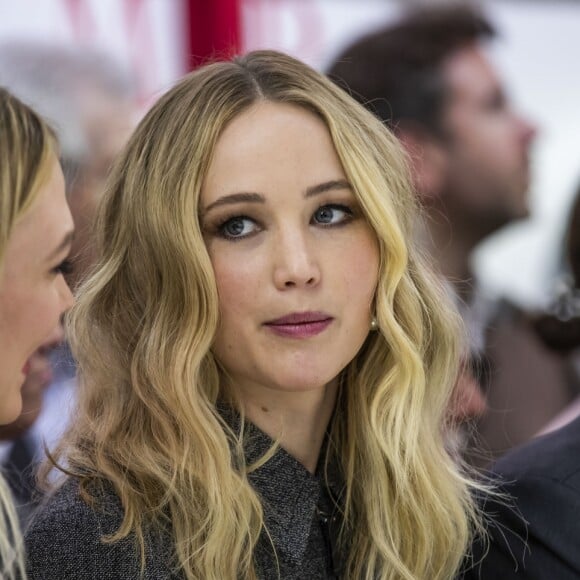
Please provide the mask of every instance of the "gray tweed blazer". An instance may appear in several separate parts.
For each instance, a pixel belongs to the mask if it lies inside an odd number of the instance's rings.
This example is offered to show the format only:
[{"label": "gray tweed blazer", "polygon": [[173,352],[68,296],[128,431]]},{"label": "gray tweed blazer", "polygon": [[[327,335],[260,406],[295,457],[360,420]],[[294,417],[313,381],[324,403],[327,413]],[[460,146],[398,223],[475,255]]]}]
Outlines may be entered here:
[{"label": "gray tweed blazer", "polygon": [[[29,579],[34,580],[126,580],[130,579],[159,580],[180,579],[184,576],[175,568],[174,551],[170,533],[150,532],[146,538],[146,559],[144,573],[140,576],[141,562],[132,537],[113,543],[103,543],[103,536],[113,533],[119,528],[123,515],[123,506],[110,485],[106,485],[95,506],[88,505],[80,498],[78,481],[70,478],[40,509],[25,534]],[[254,556],[260,578],[267,580],[280,578],[285,580],[340,579],[341,555],[336,543],[338,511],[331,497],[339,498],[342,491],[337,483],[326,486],[318,475],[313,475],[283,449],[278,449],[272,458],[248,477],[262,498],[266,526],[275,546],[275,554],[270,542],[263,532]],[[251,447],[247,459],[252,462],[272,446],[272,440],[252,425]]]}]

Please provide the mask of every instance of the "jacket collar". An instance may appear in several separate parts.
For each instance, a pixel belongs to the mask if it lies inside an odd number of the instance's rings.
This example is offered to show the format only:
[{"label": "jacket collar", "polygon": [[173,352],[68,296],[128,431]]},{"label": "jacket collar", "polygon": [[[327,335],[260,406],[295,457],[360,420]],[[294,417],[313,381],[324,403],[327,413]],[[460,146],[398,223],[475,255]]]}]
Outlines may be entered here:
[{"label": "jacket collar", "polygon": [[[298,565],[303,560],[309,541],[313,524],[319,504],[328,505],[328,493],[335,501],[340,501],[343,487],[336,464],[331,462],[327,474],[328,482],[324,481],[323,464],[327,446],[325,443],[316,473],[312,474],[296,459],[280,446],[266,462],[248,473],[248,479],[260,497],[263,507],[265,524],[267,532],[265,542],[269,543],[267,537],[269,533],[272,544],[293,564]],[[244,431],[244,447],[246,466],[250,468],[262,458],[275,446],[275,442],[255,425],[246,420]],[[231,409],[220,407],[219,412],[235,433],[240,433],[241,425],[239,414]]]}]

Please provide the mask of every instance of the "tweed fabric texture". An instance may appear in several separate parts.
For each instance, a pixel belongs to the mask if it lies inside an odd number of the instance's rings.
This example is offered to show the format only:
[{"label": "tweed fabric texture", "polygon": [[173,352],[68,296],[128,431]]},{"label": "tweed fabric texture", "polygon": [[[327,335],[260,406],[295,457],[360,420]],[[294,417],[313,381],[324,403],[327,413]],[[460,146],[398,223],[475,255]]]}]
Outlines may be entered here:
[{"label": "tweed fabric texture", "polygon": [[[141,577],[145,580],[174,580],[183,578],[182,572],[174,571],[174,551],[170,533],[147,532],[145,563],[142,577],[140,558],[132,537],[113,543],[103,542],[103,536],[113,533],[120,527],[124,508],[110,485],[105,485],[95,505],[89,505],[80,497],[78,481],[70,478],[39,510],[25,535],[29,580],[126,580]],[[267,462],[247,476],[263,502],[266,526],[272,541],[263,531],[254,556],[260,579],[267,580],[280,578],[286,580],[325,579],[330,580],[340,578],[341,556],[337,547],[338,515],[335,498],[340,497],[341,487],[336,480],[327,488],[319,474],[312,474],[281,447]],[[272,440],[255,426],[249,425],[247,460],[251,463],[272,446]]]}]

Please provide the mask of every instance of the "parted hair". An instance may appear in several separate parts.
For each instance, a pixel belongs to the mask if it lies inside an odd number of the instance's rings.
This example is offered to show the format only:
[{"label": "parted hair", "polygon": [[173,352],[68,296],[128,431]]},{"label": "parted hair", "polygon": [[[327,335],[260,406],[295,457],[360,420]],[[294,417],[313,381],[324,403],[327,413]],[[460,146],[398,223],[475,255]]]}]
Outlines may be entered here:
[{"label": "parted hair", "polygon": [[341,540],[347,553],[347,578],[382,579],[448,579],[457,571],[478,518],[470,490],[471,484],[444,451],[442,426],[445,410],[457,373],[459,322],[438,280],[432,275],[412,242],[417,215],[405,157],[396,140],[375,117],[322,75],[289,56],[271,51],[256,51],[229,61],[210,64],[192,73],[161,97],[142,120],[113,170],[97,223],[99,263],[80,289],[70,317],[70,336],[79,367],[81,386],[77,419],[65,435],[54,459],[66,461],[68,470],[80,478],[82,492],[94,500],[93,483],[111,482],[124,505],[124,521],[110,542],[135,533],[144,559],[145,533],[152,528],[171,530],[177,565],[187,579],[219,580],[257,577],[252,555],[265,523],[260,500],[248,481],[241,440],[225,426],[215,406],[223,396],[219,364],[211,352],[219,316],[216,282],[198,218],[200,194],[218,139],[231,120],[262,101],[291,104],[310,111],[325,122],[348,179],[380,246],[380,268],[375,304],[380,331],[370,333],[361,350],[341,373],[341,387],[329,437],[345,480],[344,517]]},{"label": "parted hair", "polygon": [[353,97],[364,104],[393,129],[404,123],[415,123],[437,135],[444,134],[442,115],[448,93],[442,69],[445,60],[458,50],[466,46],[493,37],[497,32],[483,14],[473,7],[455,2],[447,6],[438,6],[415,8],[405,14],[396,22],[364,36],[353,43],[341,52],[329,67],[328,74],[338,84],[350,92]]},{"label": "parted hair", "polygon": [[[0,271],[9,238],[15,225],[35,199],[39,187],[48,177],[50,154],[55,152],[56,146],[53,132],[36,113],[6,90],[0,86]],[[8,486],[0,473],[0,577],[9,580],[17,578],[25,578],[21,537],[16,514]]]}]

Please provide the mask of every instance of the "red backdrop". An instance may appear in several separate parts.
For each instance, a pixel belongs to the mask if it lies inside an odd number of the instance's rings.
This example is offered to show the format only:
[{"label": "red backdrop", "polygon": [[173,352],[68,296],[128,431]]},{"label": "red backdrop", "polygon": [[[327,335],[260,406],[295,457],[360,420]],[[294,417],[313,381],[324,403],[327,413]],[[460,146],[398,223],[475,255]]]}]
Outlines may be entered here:
[{"label": "red backdrop", "polygon": [[190,70],[209,59],[219,57],[228,57],[238,52],[241,47],[240,18],[239,0],[187,0],[188,46],[188,66]]}]

